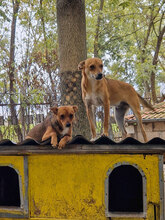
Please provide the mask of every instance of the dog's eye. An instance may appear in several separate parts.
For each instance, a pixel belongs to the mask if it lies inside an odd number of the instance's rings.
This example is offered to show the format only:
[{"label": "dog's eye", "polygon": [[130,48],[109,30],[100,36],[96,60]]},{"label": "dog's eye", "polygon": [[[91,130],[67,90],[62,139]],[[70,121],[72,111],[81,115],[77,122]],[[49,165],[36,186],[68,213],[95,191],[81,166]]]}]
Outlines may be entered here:
[{"label": "dog's eye", "polygon": [[94,70],[95,68],[94,64],[93,66],[92,64],[90,67],[91,70]]},{"label": "dog's eye", "polygon": [[63,115],[64,114],[60,115],[60,119],[62,120],[66,117]]},{"label": "dog's eye", "polygon": [[102,65],[101,63],[100,68],[103,68],[103,64]]},{"label": "dog's eye", "polygon": [[71,114],[69,116],[71,120],[73,118],[73,114]]}]

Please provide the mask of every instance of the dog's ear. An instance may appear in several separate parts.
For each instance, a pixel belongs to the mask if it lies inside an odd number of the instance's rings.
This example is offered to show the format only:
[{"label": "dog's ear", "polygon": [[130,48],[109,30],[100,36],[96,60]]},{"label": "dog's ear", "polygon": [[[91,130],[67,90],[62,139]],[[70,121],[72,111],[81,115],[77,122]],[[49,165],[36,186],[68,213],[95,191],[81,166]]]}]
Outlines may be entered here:
[{"label": "dog's ear", "polygon": [[83,61],[81,61],[78,66],[78,70],[82,70],[84,68],[85,64],[85,60]]},{"label": "dog's ear", "polygon": [[58,112],[58,107],[51,107],[50,109],[56,116]]},{"label": "dog's ear", "polygon": [[74,113],[75,112],[77,112],[78,108],[79,107],[75,105],[76,106],[73,106]]}]

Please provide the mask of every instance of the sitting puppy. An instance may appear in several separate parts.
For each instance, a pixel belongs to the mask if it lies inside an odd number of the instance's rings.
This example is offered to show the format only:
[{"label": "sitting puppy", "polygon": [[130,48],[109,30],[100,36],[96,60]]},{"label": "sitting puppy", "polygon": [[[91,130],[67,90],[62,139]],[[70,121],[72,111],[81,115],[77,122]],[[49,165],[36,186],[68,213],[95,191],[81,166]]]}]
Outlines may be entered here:
[{"label": "sitting puppy", "polygon": [[[67,142],[71,140],[72,136],[72,124],[75,118],[75,113],[78,109],[78,107],[76,106],[62,106],[60,107],[52,107],[50,116],[46,116],[48,117],[41,123],[32,128],[29,132],[26,137],[26,139],[30,138],[35,140],[39,142],[43,141],[51,137],[51,143],[53,147],[57,147],[57,145],[59,149],[61,149],[65,146]],[[59,143],[58,145],[58,141],[59,139]]]}]

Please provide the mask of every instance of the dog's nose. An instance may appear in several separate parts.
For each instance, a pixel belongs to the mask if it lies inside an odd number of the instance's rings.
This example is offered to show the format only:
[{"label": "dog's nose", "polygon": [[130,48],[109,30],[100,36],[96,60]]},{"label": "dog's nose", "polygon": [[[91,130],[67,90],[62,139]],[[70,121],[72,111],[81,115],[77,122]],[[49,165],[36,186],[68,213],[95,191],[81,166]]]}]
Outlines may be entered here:
[{"label": "dog's nose", "polygon": [[103,78],[103,74],[102,73],[98,73],[96,77],[97,80],[99,80]]},{"label": "dog's nose", "polygon": [[67,121],[66,127],[70,127],[72,125],[68,122]]}]

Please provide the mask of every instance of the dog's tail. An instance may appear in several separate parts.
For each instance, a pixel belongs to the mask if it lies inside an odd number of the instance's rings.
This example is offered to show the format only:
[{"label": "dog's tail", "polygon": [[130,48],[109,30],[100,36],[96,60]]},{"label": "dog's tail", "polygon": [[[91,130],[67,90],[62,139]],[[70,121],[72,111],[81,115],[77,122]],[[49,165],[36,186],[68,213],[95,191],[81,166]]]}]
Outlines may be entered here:
[{"label": "dog's tail", "polygon": [[141,104],[146,107],[150,110],[154,110],[153,111],[155,110],[153,106],[149,103],[142,97],[141,98],[140,94],[137,93],[138,96]]}]

